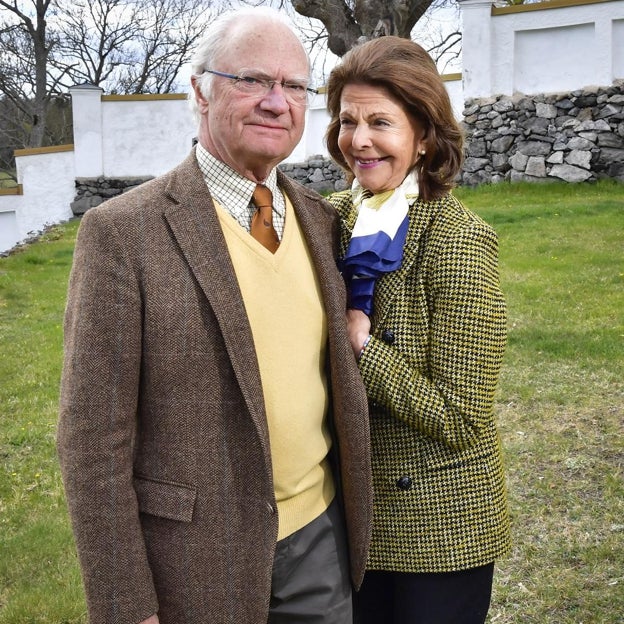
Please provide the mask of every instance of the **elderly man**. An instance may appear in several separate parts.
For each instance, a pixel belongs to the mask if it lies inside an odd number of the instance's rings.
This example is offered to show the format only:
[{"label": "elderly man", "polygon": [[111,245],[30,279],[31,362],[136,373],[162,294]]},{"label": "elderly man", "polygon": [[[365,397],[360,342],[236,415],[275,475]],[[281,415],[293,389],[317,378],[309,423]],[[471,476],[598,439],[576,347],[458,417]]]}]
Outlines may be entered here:
[{"label": "elderly man", "polygon": [[188,158],[172,171],[86,214],[79,232],[67,304],[58,450],[92,624],[230,624],[297,623],[347,624],[351,622],[351,584],[361,583],[368,549],[371,507],[370,459],[366,400],[346,334],[344,288],[335,264],[336,214],[319,196],[286,178],[275,166],[291,152],[303,134],[308,90],[309,61],[292,27],[275,11],[256,8],[224,15],[212,25],[195,56],[192,81],[200,141]]}]

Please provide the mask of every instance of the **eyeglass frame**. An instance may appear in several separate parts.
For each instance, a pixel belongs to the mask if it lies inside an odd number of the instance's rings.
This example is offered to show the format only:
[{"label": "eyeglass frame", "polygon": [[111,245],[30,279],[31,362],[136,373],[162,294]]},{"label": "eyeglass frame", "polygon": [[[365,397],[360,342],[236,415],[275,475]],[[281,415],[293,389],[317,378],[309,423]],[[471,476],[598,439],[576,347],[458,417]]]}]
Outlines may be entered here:
[{"label": "eyeglass frame", "polygon": [[[239,82],[251,78],[259,84],[267,87],[267,95],[277,83],[284,89],[285,85],[289,84],[296,85],[295,82],[283,79],[283,81],[253,76],[242,76],[209,69],[204,69],[203,72],[230,79]],[[305,97],[301,100],[301,104],[307,103],[309,95],[318,95],[318,90],[308,86],[298,85],[303,87],[306,92]],[[293,103],[297,103],[297,101],[286,98]]]}]

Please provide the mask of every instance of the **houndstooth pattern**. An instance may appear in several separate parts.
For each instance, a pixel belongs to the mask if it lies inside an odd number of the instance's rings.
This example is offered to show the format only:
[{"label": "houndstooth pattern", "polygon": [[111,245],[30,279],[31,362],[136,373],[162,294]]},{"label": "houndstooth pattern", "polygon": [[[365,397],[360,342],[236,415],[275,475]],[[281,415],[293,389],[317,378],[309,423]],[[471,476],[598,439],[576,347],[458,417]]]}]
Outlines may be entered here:
[{"label": "houndstooth pattern", "polygon": [[[491,227],[464,207],[451,193],[441,199],[428,202],[416,200],[409,209],[410,223],[402,268],[381,278],[377,284],[372,319],[372,337],[359,362],[369,398],[373,461],[374,521],[368,568],[413,572],[441,572],[466,569],[491,562],[509,550],[510,530],[500,444],[492,409],[493,399],[506,341],[506,309],[499,285],[497,262],[497,237]],[[342,217],[341,254],[346,250],[357,215],[352,206],[350,190],[329,197]]]}]

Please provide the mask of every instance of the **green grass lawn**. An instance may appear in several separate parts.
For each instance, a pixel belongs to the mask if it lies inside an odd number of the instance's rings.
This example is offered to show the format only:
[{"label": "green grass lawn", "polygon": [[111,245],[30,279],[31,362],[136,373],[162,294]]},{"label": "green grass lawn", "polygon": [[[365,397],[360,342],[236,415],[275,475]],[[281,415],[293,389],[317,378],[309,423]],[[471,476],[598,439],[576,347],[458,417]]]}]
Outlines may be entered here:
[{"label": "green grass lawn", "polygon": [[[498,562],[490,620],[499,624],[623,624],[624,616],[624,186],[606,182],[593,185],[507,185],[457,190],[457,196],[494,226],[500,237],[501,278],[509,308],[509,342],[496,405],[507,466],[514,546],[511,556]],[[38,241],[0,261],[0,550],[0,624],[85,624],[84,600],[55,456],[54,441],[62,350],[62,312],[77,225],[75,221],[52,229]]]}]

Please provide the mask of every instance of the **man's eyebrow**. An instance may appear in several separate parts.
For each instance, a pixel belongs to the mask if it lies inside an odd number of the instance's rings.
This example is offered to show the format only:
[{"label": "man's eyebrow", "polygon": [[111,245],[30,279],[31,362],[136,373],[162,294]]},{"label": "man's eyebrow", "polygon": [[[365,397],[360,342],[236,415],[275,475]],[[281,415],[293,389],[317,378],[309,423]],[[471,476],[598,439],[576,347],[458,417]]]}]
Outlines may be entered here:
[{"label": "man's eyebrow", "polygon": [[[266,79],[274,80],[275,78],[271,75],[263,70],[250,68],[241,68],[237,73],[237,75],[251,75],[255,77]],[[307,83],[310,81],[309,76],[295,76],[281,79],[285,82],[302,83]]]}]

